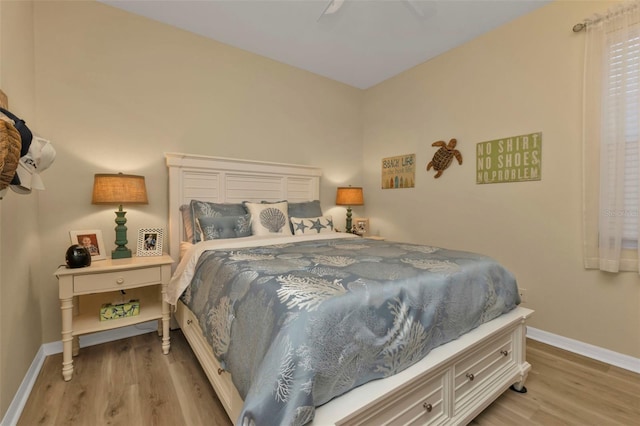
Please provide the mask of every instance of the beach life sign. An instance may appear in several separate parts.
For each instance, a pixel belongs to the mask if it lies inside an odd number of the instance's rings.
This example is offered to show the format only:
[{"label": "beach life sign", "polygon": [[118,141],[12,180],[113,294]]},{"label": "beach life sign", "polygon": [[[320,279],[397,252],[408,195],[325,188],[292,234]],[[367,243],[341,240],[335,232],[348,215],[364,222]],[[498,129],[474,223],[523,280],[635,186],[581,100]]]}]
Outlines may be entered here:
[{"label": "beach life sign", "polygon": [[382,159],[381,178],[381,188],[384,189],[411,188],[415,188],[415,178],[416,158],[416,154],[408,154],[399,156],[384,158]]},{"label": "beach life sign", "polygon": [[541,180],[541,154],[542,132],[510,137],[478,143],[476,149],[477,159],[476,184],[500,183]]}]

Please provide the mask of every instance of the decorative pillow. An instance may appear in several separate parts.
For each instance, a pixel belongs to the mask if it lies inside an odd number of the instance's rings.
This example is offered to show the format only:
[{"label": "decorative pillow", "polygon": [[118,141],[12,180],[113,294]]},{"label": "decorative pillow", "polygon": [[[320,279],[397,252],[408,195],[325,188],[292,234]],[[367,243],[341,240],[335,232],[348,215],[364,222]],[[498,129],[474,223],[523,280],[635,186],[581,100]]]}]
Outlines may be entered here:
[{"label": "decorative pillow", "polygon": [[299,202],[288,202],[288,213],[290,217],[301,218],[314,218],[323,216],[319,200],[313,200],[315,201]]},{"label": "decorative pillow", "polygon": [[204,216],[197,219],[202,235],[204,240],[222,239],[231,238],[246,237],[251,235],[251,228],[250,224],[252,215],[246,214],[241,216],[206,217]]},{"label": "decorative pillow", "polygon": [[194,221],[191,210],[190,205],[184,205],[180,206],[179,210],[180,210],[182,218],[184,233],[184,241],[194,243]]},{"label": "decorative pillow", "polygon": [[[207,202],[198,200],[192,200],[190,204],[194,225],[199,218],[204,217],[215,217],[238,216],[242,216],[248,214],[242,204],[220,203]],[[193,243],[196,243],[202,240],[201,236],[198,232],[194,232]]]},{"label": "decorative pillow", "polygon": [[[289,202],[288,207],[288,214],[290,218],[314,218],[323,216],[319,200],[313,200],[315,201],[301,202]],[[292,233],[295,233],[292,222],[290,225]]]},{"label": "decorative pillow", "polygon": [[257,203],[243,202],[244,206],[251,215],[251,227],[253,235],[270,235],[274,234],[291,235],[291,231],[289,226],[288,209],[288,202],[270,203]]},{"label": "decorative pillow", "polygon": [[294,229],[295,235],[304,235],[324,233],[328,233],[333,232],[333,223],[332,216],[320,216],[322,217],[308,218],[303,218],[291,217],[291,223]]}]

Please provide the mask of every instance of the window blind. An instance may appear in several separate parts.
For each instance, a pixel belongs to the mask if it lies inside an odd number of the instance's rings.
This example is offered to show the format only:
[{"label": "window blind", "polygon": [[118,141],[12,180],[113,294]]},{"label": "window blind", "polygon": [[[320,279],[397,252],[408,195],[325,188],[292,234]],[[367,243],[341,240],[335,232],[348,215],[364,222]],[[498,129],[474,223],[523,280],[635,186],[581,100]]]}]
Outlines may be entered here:
[{"label": "window blind", "polygon": [[[609,71],[605,83],[603,98],[606,114],[603,128],[602,153],[607,164],[603,164],[609,178],[601,189],[607,198],[609,208],[603,212],[605,217],[622,216],[622,221],[608,221],[605,225],[611,227],[622,226],[622,247],[628,249],[638,249],[638,216],[640,209],[640,166],[638,144],[640,132],[640,37],[636,29],[628,39],[616,41],[609,46],[605,67]],[[615,171],[618,165],[624,165],[624,175],[617,177]],[[617,143],[624,143],[624,150],[616,150]]]}]

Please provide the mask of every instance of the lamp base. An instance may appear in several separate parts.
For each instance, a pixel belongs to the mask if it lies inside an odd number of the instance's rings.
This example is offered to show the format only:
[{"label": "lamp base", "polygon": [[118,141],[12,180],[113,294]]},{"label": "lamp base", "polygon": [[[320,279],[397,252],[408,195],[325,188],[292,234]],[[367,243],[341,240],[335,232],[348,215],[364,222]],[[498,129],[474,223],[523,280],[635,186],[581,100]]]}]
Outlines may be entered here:
[{"label": "lamp base", "polygon": [[347,233],[351,233],[352,231],[352,210],[350,206],[349,205],[347,209],[346,220],[346,227],[345,232]]},{"label": "lamp base", "polygon": [[112,251],[112,259],[129,258],[133,257],[132,256],[132,251],[129,249],[125,247],[118,247],[118,248]]},{"label": "lamp base", "polygon": [[123,209],[121,204],[116,212],[116,225],[115,229],[116,233],[116,238],[115,243],[117,247],[112,251],[112,259],[127,258],[132,258],[132,251],[125,246],[128,242],[126,234],[127,233],[126,220],[125,216],[126,212]]}]

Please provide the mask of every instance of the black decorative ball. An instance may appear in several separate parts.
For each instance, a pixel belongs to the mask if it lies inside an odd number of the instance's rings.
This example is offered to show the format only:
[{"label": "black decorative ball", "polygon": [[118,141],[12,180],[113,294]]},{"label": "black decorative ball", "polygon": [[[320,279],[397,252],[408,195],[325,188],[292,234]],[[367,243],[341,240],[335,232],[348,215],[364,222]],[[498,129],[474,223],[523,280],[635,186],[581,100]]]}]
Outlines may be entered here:
[{"label": "black decorative ball", "polygon": [[91,262],[91,255],[88,250],[84,247],[80,245],[72,245],[67,249],[65,259],[66,259],[66,263],[69,268],[78,268],[83,267],[90,266]]}]

